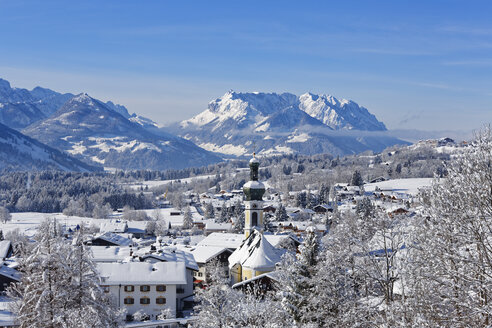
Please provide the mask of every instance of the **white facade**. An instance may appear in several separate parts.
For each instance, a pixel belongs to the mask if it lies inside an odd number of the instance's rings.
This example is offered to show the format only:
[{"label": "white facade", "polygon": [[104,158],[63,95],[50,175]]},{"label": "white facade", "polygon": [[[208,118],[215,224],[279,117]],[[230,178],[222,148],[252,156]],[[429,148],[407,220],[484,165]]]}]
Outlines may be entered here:
[{"label": "white facade", "polygon": [[106,292],[111,294],[112,298],[117,306],[122,309],[125,309],[128,315],[132,315],[137,311],[141,310],[154,319],[165,309],[169,309],[175,317],[180,310],[179,302],[183,298],[191,294],[184,294],[189,291],[193,292],[193,281],[192,270],[186,269],[184,262],[159,262],[155,263],[139,262],[128,262],[126,263],[98,263],[97,268],[101,278],[101,286]]},{"label": "white facade", "polygon": [[[128,315],[132,315],[141,309],[150,316],[150,319],[154,319],[164,310],[168,308],[171,310],[173,317],[175,317],[177,313],[177,302],[176,285],[158,285],[161,286],[165,286],[165,292],[157,291],[157,284],[145,285],[134,285],[130,284],[126,285],[119,285],[111,285],[106,288],[104,287],[108,285],[102,285],[106,292],[108,290],[116,304],[119,308],[124,309]],[[141,286],[149,286],[150,289],[147,293],[140,290]],[[149,304],[141,304],[141,299],[149,299]],[[163,299],[165,299],[165,304],[157,304],[159,299]],[[133,299],[133,304],[130,304],[129,299]],[[128,287],[133,287],[132,293],[129,288]]]}]

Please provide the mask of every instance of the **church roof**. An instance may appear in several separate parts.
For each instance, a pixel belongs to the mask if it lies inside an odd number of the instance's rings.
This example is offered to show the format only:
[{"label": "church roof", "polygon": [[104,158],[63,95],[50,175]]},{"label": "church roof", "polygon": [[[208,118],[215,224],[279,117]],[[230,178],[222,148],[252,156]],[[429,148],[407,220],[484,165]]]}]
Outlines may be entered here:
[{"label": "church roof", "polygon": [[232,268],[236,264],[242,264],[240,265],[257,271],[274,271],[276,263],[280,262],[284,250],[280,250],[273,247],[259,231],[253,230],[247,239],[245,239],[239,248],[234,251],[229,258],[229,268]]},{"label": "church roof", "polygon": [[259,160],[255,157],[254,157],[250,159],[249,163],[259,163]]}]

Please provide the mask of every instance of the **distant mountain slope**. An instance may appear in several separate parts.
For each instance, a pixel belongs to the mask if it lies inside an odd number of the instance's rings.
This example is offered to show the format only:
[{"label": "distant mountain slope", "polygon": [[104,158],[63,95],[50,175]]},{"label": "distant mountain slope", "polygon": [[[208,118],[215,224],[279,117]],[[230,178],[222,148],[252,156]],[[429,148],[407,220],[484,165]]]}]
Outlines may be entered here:
[{"label": "distant mountain slope", "polygon": [[370,134],[374,131],[386,131],[386,126],[364,108],[351,101],[339,100],[330,96],[317,96],[310,93],[299,96],[287,93],[280,94],[272,93],[239,93],[231,91],[211,102],[207,109],[192,118],[181,122],[171,127],[172,131],[208,150],[234,156],[243,156],[255,150],[265,155],[290,153],[313,154],[327,152],[340,155],[370,150],[378,151],[395,144],[406,144],[402,140],[381,134]]},{"label": "distant mountain slope", "polygon": [[29,137],[0,123],[0,170],[20,171],[29,170],[50,170],[79,171],[86,172],[100,170],[100,168],[88,165],[70,156],[50,147],[45,145],[40,142]]},{"label": "distant mountain slope", "polygon": [[[36,87],[32,90],[11,87],[9,82],[0,78],[0,122],[14,129],[22,129],[34,123],[47,118],[51,116],[69,100],[75,96],[70,93],[62,94],[46,88]],[[104,104],[112,110],[128,119],[133,118],[138,123],[142,125],[156,125],[156,123],[147,118],[135,115],[137,114],[130,115],[124,106],[109,101]]]},{"label": "distant mountain slope", "polygon": [[191,142],[161,131],[158,136],[147,130],[140,125],[129,120],[112,109],[105,104],[85,94],[81,94],[72,98],[50,117],[31,125],[23,130],[24,133],[51,146],[65,151],[87,162],[97,163],[104,166],[125,169],[171,169],[206,165],[220,161],[220,158],[198,147]]}]

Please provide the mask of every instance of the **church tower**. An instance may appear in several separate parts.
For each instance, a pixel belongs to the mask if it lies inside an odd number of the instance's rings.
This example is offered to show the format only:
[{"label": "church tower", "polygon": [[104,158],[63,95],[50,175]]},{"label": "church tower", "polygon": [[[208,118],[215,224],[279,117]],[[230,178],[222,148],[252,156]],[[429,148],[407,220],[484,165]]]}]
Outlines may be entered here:
[{"label": "church tower", "polygon": [[253,158],[249,161],[250,171],[250,180],[243,186],[243,190],[245,197],[245,226],[244,231],[246,240],[254,229],[261,231],[263,230],[263,202],[262,198],[265,192],[264,184],[258,181],[259,162],[253,153]]}]

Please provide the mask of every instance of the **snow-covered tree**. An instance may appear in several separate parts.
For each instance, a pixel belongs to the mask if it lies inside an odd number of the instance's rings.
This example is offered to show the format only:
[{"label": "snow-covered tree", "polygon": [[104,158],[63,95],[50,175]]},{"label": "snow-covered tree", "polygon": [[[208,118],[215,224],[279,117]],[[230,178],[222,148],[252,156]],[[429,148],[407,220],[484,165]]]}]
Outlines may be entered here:
[{"label": "snow-covered tree", "polygon": [[183,222],[183,229],[191,229],[193,226],[193,222],[192,215],[190,207],[187,207],[184,213]]},{"label": "snow-covered tree", "polygon": [[456,154],[454,161],[447,167],[448,177],[435,182],[427,196],[426,209],[420,220],[419,228],[415,234],[414,260],[412,290],[415,310],[430,326],[463,327],[484,327],[492,325],[492,134],[489,126],[478,133],[474,141],[461,153]]},{"label": "snow-covered tree", "polygon": [[355,170],[353,174],[351,179],[351,183],[350,184],[354,186],[360,186],[364,184],[364,182],[361,174],[359,170]]},{"label": "snow-covered tree", "polygon": [[149,235],[155,235],[157,225],[156,221],[152,220],[151,220],[147,222],[145,228],[145,233]]},{"label": "snow-covered tree", "polygon": [[12,309],[17,315],[20,327],[118,327],[121,317],[105,296],[99,286],[99,279],[80,236],[76,237],[73,247],[61,238],[58,223],[53,219],[49,219],[41,224],[35,237],[36,243],[27,251],[23,252],[21,264],[22,275],[21,282],[13,284],[8,288],[8,295],[14,299]]},{"label": "snow-covered tree", "polygon": [[313,278],[316,273],[316,266],[318,261],[319,249],[319,241],[314,229],[308,227],[305,238],[302,244],[299,248],[300,252],[297,257],[291,253],[286,253],[283,257],[280,267],[278,270],[279,280],[276,287],[279,291],[276,296],[283,309],[296,324],[305,324],[310,322],[309,316],[312,297],[314,297],[313,290],[315,287]]},{"label": "snow-covered tree", "polygon": [[235,218],[234,219],[233,233],[243,233],[244,229],[245,221],[245,215],[243,211],[239,214],[239,216]]},{"label": "snow-covered tree", "polygon": [[11,220],[12,218],[12,216],[9,211],[6,207],[0,207],[0,221],[4,223],[5,223]]},{"label": "snow-covered tree", "polygon": [[205,212],[204,214],[205,218],[210,219],[214,218],[215,216],[215,211],[212,203],[210,202],[205,205]]},{"label": "snow-covered tree", "polygon": [[285,313],[268,295],[259,296],[259,293],[249,291],[245,293],[232,289],[229,285],[228,279],[222,266],[214,264],[207,267],[209,285],[206,289],[198,291],[197,296],[198,305],[194,308],[198,313],[198,319],[195,325],[200,328],[205,327],[209,328],[216,327],[251,327],[255,328],[266,327],[284,327],[287,320]]},{"label": "snow-covered tree", "polygon": [[167,235],[167,234],[169,230],[169,223],[164,220],[159,220],[154,222],[156,222],[155,230],[154,228],[154,234],[157,236],[162,236]]},{"label": "snow-covered tree", "polygon": [[112,210],[111,206],[107,203],[103,205],[96,204],[94,207],[92,214],[94,218],[99,219],[108,219],[112,212]]},{"label": "snow-covered tree", "polygon": [[287,220],[288,218],[287,212],[285,208],[281,202],[275,213],[275,220],[279,222],[282,222]]},{"label": "snow-covered tree", "polygon": [[65,264],[70,274],[68,278],[68,283],[65,287],[69,293],[65,301],[65,307],[68,311],[67,322],[67,327],[79,327],[83,328],[96,327],[118,327],[123,314],[106,295],[100,287],[101,282],[94,264],[90,256],[90,250],[85,246],[83,242],[85,234],[83,224],[77,232],[67,255]]}]

